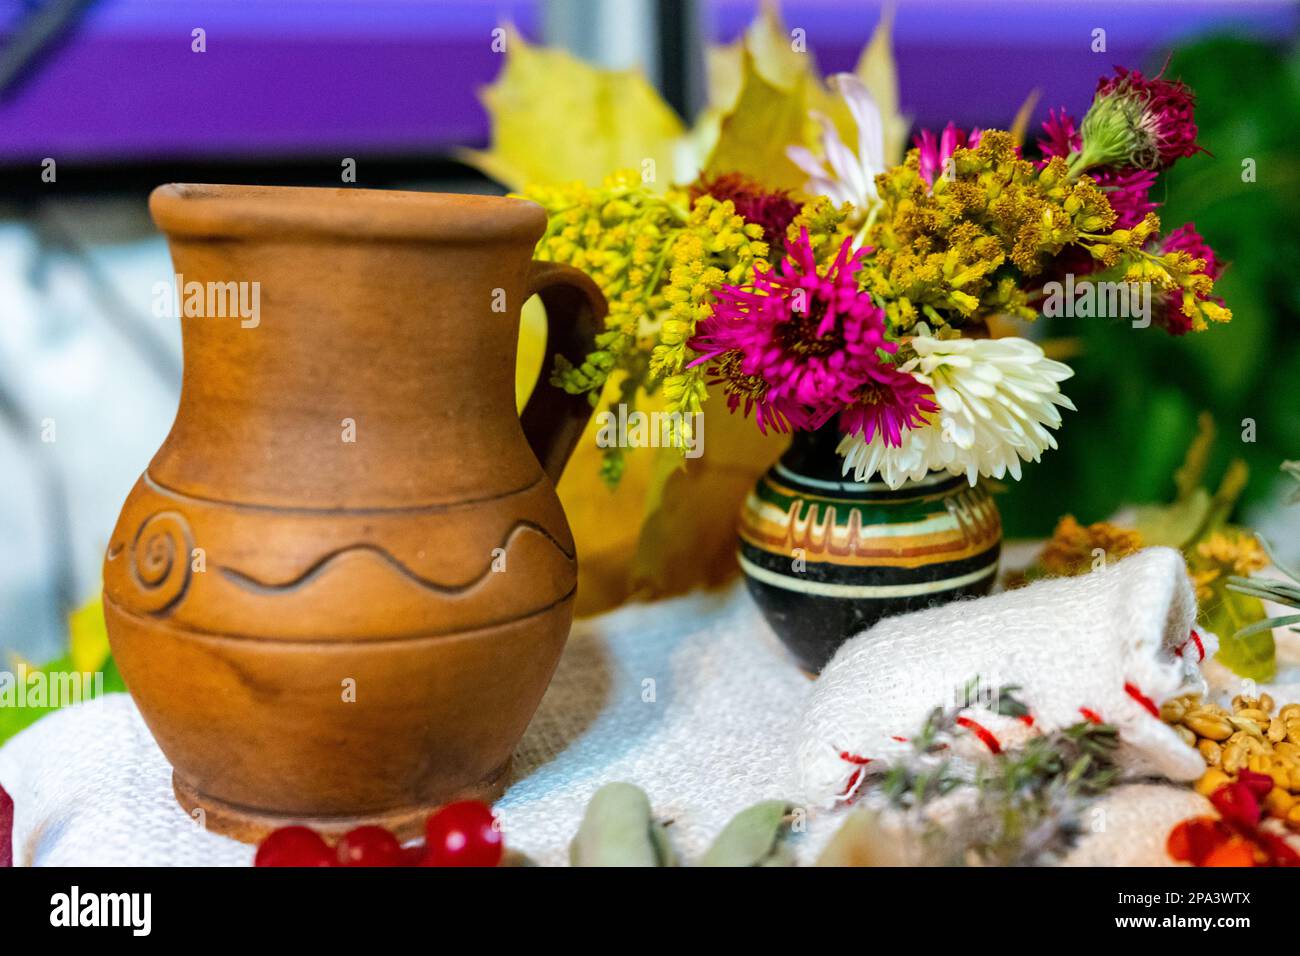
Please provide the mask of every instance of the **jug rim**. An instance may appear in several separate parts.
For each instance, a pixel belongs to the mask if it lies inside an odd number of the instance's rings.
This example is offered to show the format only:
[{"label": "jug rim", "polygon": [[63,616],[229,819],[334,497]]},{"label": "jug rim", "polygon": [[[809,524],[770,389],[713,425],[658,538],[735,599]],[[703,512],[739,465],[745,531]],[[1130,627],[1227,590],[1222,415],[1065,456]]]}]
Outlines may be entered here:
[{"label": "jug rim", "polygon": [[469,243],[511,241],[534,243],[543,234],[547,217],[541,206],[528,200],[502,196],[338,187],[306,187],[224,184],[172,183],[156,187],[149,197],[149,209],[156,226],[168,236],[200,238],[332,237],[353,239],[363,237],[412,241]]}]

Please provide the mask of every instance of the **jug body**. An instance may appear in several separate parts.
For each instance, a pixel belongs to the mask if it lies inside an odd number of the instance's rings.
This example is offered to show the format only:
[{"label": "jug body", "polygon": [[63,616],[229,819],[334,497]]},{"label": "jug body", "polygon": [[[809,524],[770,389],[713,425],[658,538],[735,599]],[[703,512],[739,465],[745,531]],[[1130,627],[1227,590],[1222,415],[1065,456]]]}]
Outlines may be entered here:
[{"label": "jug body", "polygon": [[[534,452],[557,438],[526,435],[514,406],[514,365],[519,309],[533,285],[531,250],[545,223],[540,208],[515,200],[342,190],[169,186],[155,191],[150,208],[172,249],[185,359],[181,397],[174,427],[125,502],[104,565],[104,605],[114,657],[146,722],[172,765],[177,798],[210,828],[250,841],[287,822],[306,822],[330,833],[373,822],[412,835],[432,807],[457,798],[491,799],[505,783],[509,759],[550,680],[569,629],[576,582],[574,543],[551,479]],[[593,324],[600,297],[583,277],[553,273],[545,284],[576,290],[582,324]]]}]

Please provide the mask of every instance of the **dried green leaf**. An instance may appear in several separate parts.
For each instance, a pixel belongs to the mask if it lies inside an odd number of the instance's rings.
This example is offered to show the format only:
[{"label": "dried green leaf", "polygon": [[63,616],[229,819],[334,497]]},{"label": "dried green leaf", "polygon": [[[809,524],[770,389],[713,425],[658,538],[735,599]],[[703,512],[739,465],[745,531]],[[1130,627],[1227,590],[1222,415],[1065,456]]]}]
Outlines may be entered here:
[{"label": "dried green leaf", "polygon": [[594,866],[656,867],[674,865],[675,861],[664,827],[653,820],[648,796],[639,788],[629,783],[610,783],[598,790],[587,806],[582,823],[570,847],[570,859],[573,866]]},{"label": "dried green leaf", "polygon": [[1202,622],[1205,627],[1220,636],[1220,647],[1215,659],[1239,676],[1259,681],[1269,681],[1276,675],[1275,644],[1271,629],[1253,627],[1266,619],[1265,607],[1259,598],[1232,590],[1225,585],[1214,585],[1214,596],[1202,608]]},{"label": "dried green leaf", "polygon": [[789,833],[792,806],[784,801],[774,800],[759,803],[740,812],[727,824],[701,859],[699,865],[709,867],[793,866],[793,858],[785,841]]},{"label": "dried green leaf", "polygon": [[1212,416],[1207,412],[1200,412],[1197,424],[1197,434],[1185,455],[1183,463],[1175,473],[1174,477],[1178,500],[1185,498],[1201,487],[1203,477],[1215,440],[1216,430]]},{"label": "dried green leaf", "polygon": [[[1280,467],[1282,471],[1286,473],[1297,482],[1300,483],[1300,461],[1284,461]],[[1290,504],[1300,504],[1300,487],[1290,491],[1286,500]]]},{"label": "dried green leaf", "polygon": [[1197,539],[1210,516],[1213,503],[1211,496],[1204,488],[1197,487],[1192,489],[1183,497],[1171,504],[1136,507],[1133,525],[1145,546],[1166,546],[1183,550]]},{"label": "dried green leaf", "polygon": [[1018,146],[1023,145],[1034,112],[1042,93],[1041,88],[1034,88],[1029,92],[1015,116],[1010,127],[1014,142]]},{"label": "dried green leaf", "polygon": [[1202,413],[1198,419],[1198,431],[1174,476],[1177,491],[1175,501],[1168,505],[1150,505],[1135,509],[1134,527],[1141,535],[1145,546],[1167,546],[1186,551],[1223,523],[1243,489],[1249,472],[1243,462],[1235,460],[1230,464],[1218,489],[1213,496],[1201,485],[1215,440],[1215,425],[1209,413]]}]

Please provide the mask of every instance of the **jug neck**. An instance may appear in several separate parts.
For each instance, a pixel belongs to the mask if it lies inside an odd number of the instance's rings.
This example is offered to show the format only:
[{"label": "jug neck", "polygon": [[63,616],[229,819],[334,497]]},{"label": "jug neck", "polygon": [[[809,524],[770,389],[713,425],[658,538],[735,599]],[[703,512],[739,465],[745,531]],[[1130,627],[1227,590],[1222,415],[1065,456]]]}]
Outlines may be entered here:
[{"label": "jug neck", "polygon": [[530,240],[464,243],[314,236],[219,239],[171,237],[185,360],[179,411],[171,433],[149,468],[154,482],[184,494],[256,505],[334,509],[438,506],[510,493],[537,482],[541,472],[525,443],[515,410],[514,385],[518,324],[532,245]]}]

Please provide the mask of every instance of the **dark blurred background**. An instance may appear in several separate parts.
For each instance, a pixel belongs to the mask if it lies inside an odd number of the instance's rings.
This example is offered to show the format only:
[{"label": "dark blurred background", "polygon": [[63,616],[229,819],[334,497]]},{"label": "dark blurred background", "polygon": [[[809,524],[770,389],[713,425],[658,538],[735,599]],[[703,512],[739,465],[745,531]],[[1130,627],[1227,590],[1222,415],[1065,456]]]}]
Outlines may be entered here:
[{"label": "dark blurred background", "polygon": [[[475,95],[502,67],[491,42],[493,28],[510,21],[529,39],[562,46],[603,66],[642,66],[686,118],[703,102],[703,48],[735,38],[758,12],[753,0],[0,0],[0,475],[0,647],[40,660],[62,648],[65,612],[95,593],[105,540],[125,493],[170,426],[180,373],[179,329],[151,309],[152,284],[171,275],[165,246],[148,222],[143,199],[161,181],[338,184],[342,159],[355,159],[358,185],[482,191],[498,187],[449,157],[451,149],[485,144],[488,120]],[[1294,43],[1300,8],[1277,0],[1091,0],[1080,2],[903,0],[897,7],[894,35],[903,110],[920,126],[1006,126],[1032,87],[1042,89],[1033,129],[1052,105],[1084,113],[1098,77],[1117,63],[1182,76],[1200,95],[1202,142],[1213,155],[1184,162],[1167,177],[1165,224],[1193,221],[1230,266],[1219,288],[1237,318],[1201,337],[1117,336],[1106,325],[1077,323],[1039,332],[1073,338],[1075,378],[1066,388],[1079,407],[1060,434],[1062,446],[1002,497],[1009,536],[1041,536],[1065,510],[1087,521],[1102,519],[1124,504],[1165,499],[1200,410],[1210,411],[1221,429],[1212,474],[1238,455],[1253,469],[1241,511],[1294,555],[1300,535],[1300,510],[1280,507],[1279,461],[1300,456],[1299,158],[1300,68]],[[880,3],[846,0],[784,0],[786,24],[803,29],[823,72],[851,68],[880,15]],[[1088,39],[1096,28],[1106,29],[1107,52],[1093,53]],[[1244,158],[1256,160],[1256,182],[1241,181]],[[1255,442],[1240,440],[1246,418],[1255,420]]]}]

